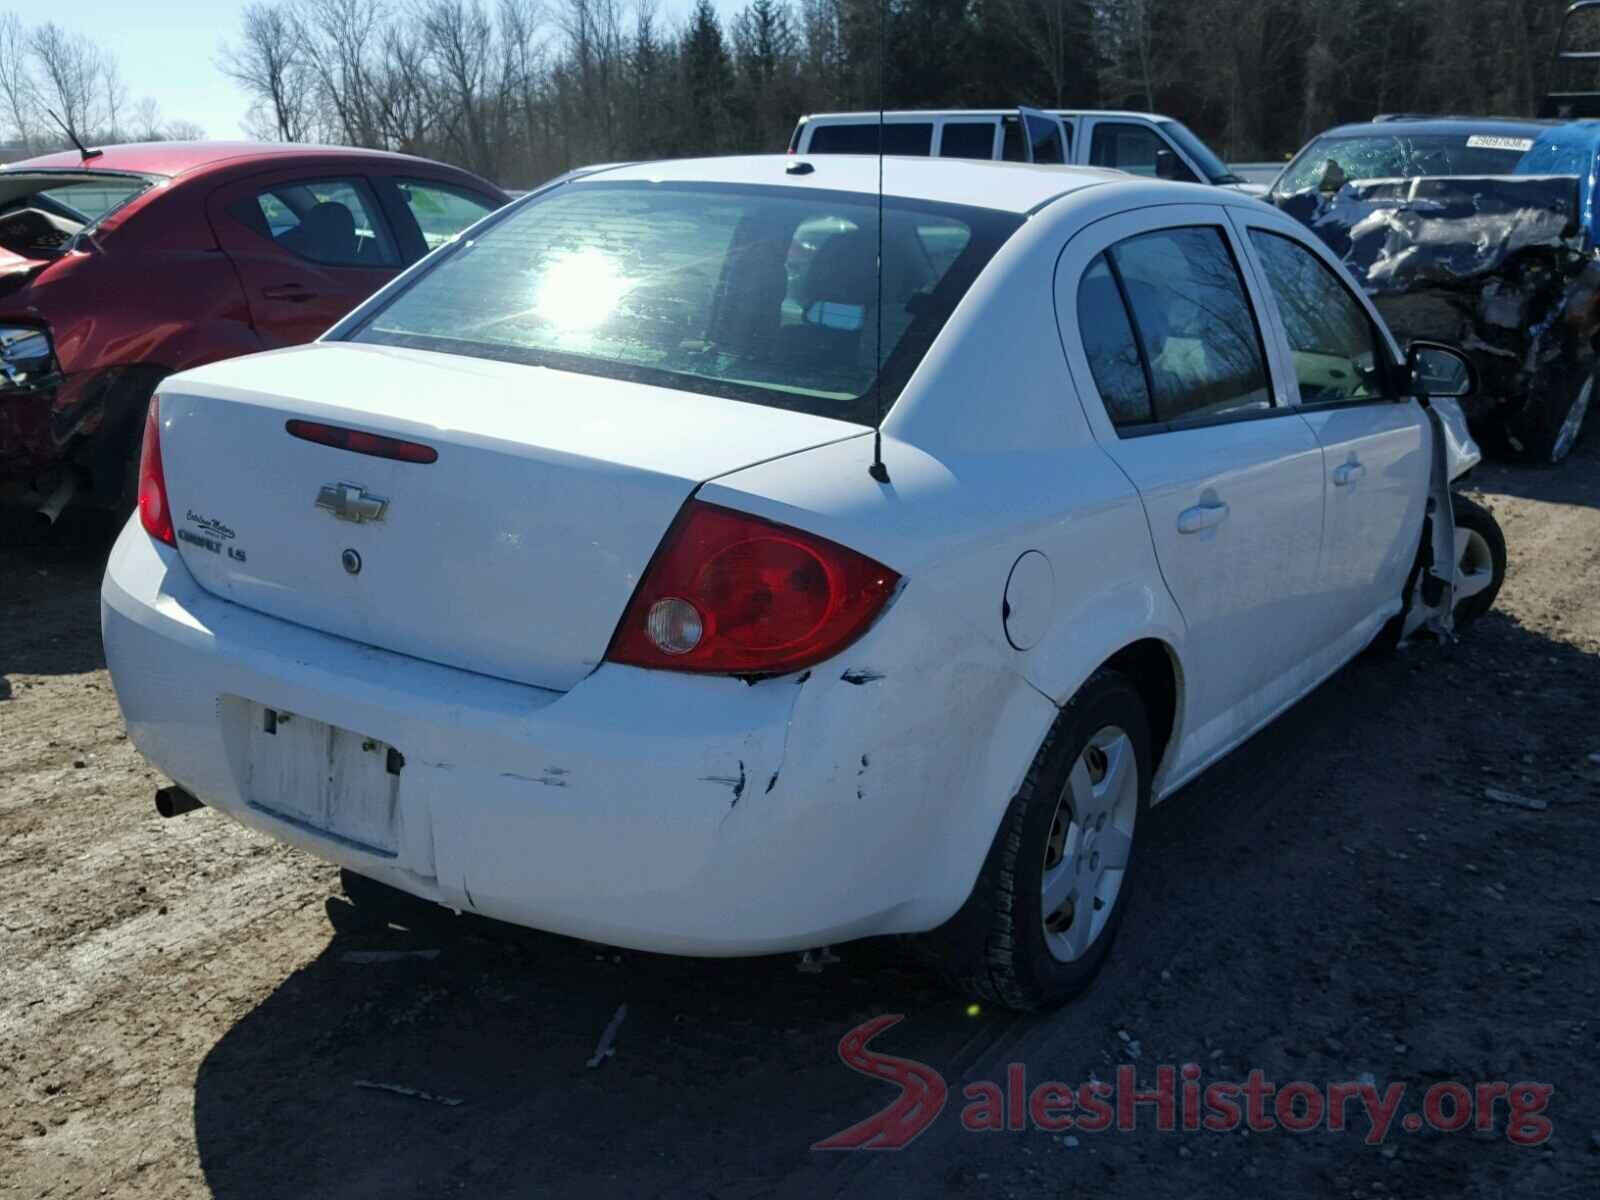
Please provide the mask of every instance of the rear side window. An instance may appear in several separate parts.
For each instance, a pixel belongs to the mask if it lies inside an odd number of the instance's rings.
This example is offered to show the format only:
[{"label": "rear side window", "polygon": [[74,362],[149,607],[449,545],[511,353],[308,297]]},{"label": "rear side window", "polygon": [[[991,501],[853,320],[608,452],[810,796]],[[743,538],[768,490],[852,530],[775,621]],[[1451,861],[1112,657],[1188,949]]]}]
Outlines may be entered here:
[{"label": "rear side window", "polygon": [[942,128],[939,157],[988,160],[993,158],[996,127],[994,122],[946,122]]},{"label": "rear side window", "polygon": [[1119,428],[1149,424],[1154,418],[1146,372],[1120,290],[1103,253],[1091,266],[1080,284],[1078,299],[1079,328],[1097,388],[1114,426]]},{"label": "rear side window", "polygon": [[396,180],[399,192],[422,234],[426,248],[430,251],[450,240],[493,210],[493,205],[481,198],[436,183],[411,180]]},{"label": "rear side window", "polygon": [[[874,123],[820,124],[813,129],[808,154],[878,154],[880,125]],[[915,156],[930,156],[932,141],[933,123],[885,122],[882,127],[884,153],[888,155]]]},{"label": "rear side window", "polygon": [[880,374],[885,405],[891,403],[973,280],[1022,219],[988,210],[887,198],[883,201],[882,354],[879,358],[878,198],[874,195],[776,187],[595,181],[565,185],[508,212],[468,241],[456,241],[425,273],[352,335],[352,340],[521,362],[692,391],[871,424]]},{"label": "rear side window", "polygon": [[[1271,409],[1264,349],[1239,271],[1221,230],[1210,227],[1190,227],[1143,234],[1118,243],[1093,263],[1080,285],[1078,320],[1098,388],[1118,429],[1149,422],[1159,425],[1232,416]],[[1137,361],[1142,381],[1134,377],[1129,362]]]},{"label": "rear side window", "polygon": [[378,208],[364,182],[352,178],[278,183],[230,206],[229,212],[236,220],[289,253],[310,261],[330,266],[383,268],[398,266],[400,259],[391,233],[378,214]]}]

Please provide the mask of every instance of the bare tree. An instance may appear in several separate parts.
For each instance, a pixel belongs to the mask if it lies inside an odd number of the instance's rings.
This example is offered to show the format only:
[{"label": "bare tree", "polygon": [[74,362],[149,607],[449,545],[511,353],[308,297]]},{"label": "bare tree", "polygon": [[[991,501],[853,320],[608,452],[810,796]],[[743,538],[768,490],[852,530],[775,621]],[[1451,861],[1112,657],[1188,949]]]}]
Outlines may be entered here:
[{"label": "bare tree", "polygon": [[149,142],[165,140],[166,135],[162,124],[158,103],[153,97],[145,96],[132,105],[129,111],[127,136],[133,140]]},{"label": "bare tree", "polygon": [[428,0],[418,12],[427,53],[435,71],[441,94],[450,98],[444,127],[460,159],[481,173],[494,173],[497,147],[493,144],[500,126],[495,109],[501,98],[494,73],[498,57],[493,53],[494,29],[480,0]]},{"label": "bare tree", "polygon": [[181,119],[168,122],[163,127],[163,140],[172,141],[195,141],[204,140],[207,136],[206,130],[198,124],[188,120]]},{"label": "bare tree", "polygon": [[14,139],[22,146],[30,146],[36,139],[37,101],[30,69],[31,46],[29,33],[21,18],[15,12],[0,13],[0,102],[4,107],[3,117],[9,122]]},{"label": "bare tree", "polygon": [[317,84],[319,101],[328,110],[340,140],[359,146],[380,147],[386,145],[378,110],[379,92],[374,78],[375,48],[380,42],[388,13],[382,0],[299,0],[295,14],[300,26],[307,59]]},{"label": "bare tree", "polygon": [[314,75],[307,60],[303,26],[285,6],[262,2],[249,4],[243,12],[239,46],[223,45],[217,66],[259,101],[269,111],[273,138],[289,142],[306,141],[310,131]]},{"label": "bare tree", "polygon": [[31,30],[29,44],[35,69],[34,87],[41,106],[61,122],[70,138],[84,141],[109,125],[112,114],[109,103],[120,83],[108,87],[107,70],[115,68],[102,50],[88,37],[68,31],[53,22],[48,22]]}]

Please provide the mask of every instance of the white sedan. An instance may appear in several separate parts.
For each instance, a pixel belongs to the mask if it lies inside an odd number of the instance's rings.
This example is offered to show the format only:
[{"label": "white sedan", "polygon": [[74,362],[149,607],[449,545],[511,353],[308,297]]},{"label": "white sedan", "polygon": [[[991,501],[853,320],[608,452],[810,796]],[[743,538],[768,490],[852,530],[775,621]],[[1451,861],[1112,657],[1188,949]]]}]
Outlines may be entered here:
[{"label": "white sedan", "polygon": [[1487,513],[1450,498],[1448,480],[1477,459],[1451,399],[1471,385],[1465,359],[1442,347],[1401,348],[1321,243],[1266,205],[1218,190],[1089,170],[899,159],[875,159],[755,157],[611,167],[525,196],[419,264],[312,345],[207,366],[166,379],[149,411],[137,514],[114,547],[102,588],[105,650],[132,740],[176,785],[160,794],[166,812],[206,805],[360,875],[453,908],[626,947],[701,955],[769,953],[882,934],[922,935],[960,987],[1018,1008],[1055,1004],[1083,986],[1106,956],[1138,866],[1145,813],[1376,641],[1461,624],[1488,608],[1504,569],[1504,544]]}]

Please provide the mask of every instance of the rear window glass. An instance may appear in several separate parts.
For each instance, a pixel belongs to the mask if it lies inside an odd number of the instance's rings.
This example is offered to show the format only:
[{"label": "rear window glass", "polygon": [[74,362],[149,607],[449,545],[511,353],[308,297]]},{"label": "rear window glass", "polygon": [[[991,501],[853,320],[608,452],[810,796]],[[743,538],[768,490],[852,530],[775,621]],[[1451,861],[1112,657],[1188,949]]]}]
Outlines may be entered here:
[{"label": "rear window glass", "polygon": [[878,354],[877,200],[874,196],[800,189],[626,182],[569,184],[509,212],[473,238],[454,244],[437,263],[351,336],[355,340],[514,361],[644,382],[871,424],[881,363],[884,404],[892,401],[977,274],[1021,222],[1014,214],[889,198],[884,204],[881,359]]},{"label": "rear window glass", "polygon": [[1143,425],[1151,433],[1186,422],[1210,420],[1269,410],[1272,406],[1262,343],[1237,266],[1220,228],[1194,227],[1162,230],[1126,239],[1095,259],[1080,282],[1077,309],[1078,324],[1095,385],[1118,432]]},{"label": "rear window glass", "polygon": [[[879,124],[865,123],[819,125],[814,128],[808,150],[811,154],[877,154],[879,150]],[[889,122],[882,125],[884,154],[906,156],[929,156],[931,151],[933,125],[928,123]]]},{"label": "rear window glass", "polygon": [[151,186],[151,181],[143,179],[102,180],[64,185],[43,190],[39,195],[54,203],[71,209],[75,215],[81,215],[88,222],[94,222],[123,205]]},{"label": "rear window glass", "polygon": [[354,179],[294,180],[272,184],[252,197],[235,202],[228,208],[231,215],[246,227],[297,257],[332,266],[383,268],[399,266],[399,254],[384,220],[379,216],[376,202],[364,183]]},{"label": "rear window glass", "polygon": [[75,236],[137,197],[155,183],[152,178],[112,174],[84,175],[0,172],[0,247],[25,256],[50,256],[63,252]]}]

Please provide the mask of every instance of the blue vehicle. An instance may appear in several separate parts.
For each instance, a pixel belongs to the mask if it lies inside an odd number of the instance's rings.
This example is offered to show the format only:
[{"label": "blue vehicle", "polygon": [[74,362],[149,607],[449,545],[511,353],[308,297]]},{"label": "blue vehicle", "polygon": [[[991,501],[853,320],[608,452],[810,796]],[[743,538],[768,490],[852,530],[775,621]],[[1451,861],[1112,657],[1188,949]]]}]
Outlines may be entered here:
[{"label": "blue vehicle", "polygon": [[1285,168],[1266,198],[1313,229],[1342,259],[1373,298],[1398,337],[1451,341],[1469,352],[1479,369],[1482,386],[1466,412],[1474,434],[1493,454],[1556,463],[1570,453],[1592,405],[1600,336],[1600,223],[1596,200],[1596,172],[1600,162],[1600,120],[1537,120],[1466,117],[1384,116],[1366,124],[1340,126],[1316,137]]}]

